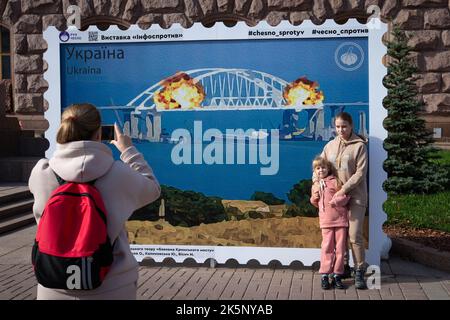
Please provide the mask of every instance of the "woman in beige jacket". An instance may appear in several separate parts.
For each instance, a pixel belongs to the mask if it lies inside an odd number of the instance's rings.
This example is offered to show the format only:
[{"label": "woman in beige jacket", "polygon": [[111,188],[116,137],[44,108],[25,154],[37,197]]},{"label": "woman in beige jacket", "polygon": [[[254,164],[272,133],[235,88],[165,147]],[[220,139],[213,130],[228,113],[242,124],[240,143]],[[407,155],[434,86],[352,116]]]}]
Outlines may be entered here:
[{"label": "woman in beige jacket", "polygon": [[[350,196],[349,207],[349,239],[355,265],[355,286],[359,289],[365,289],[366,285],[364,279],[364,275],[366,267],[364,242],[363,235],[363,227],[364,219],[368,203],[367,186],[368,155],[366,146],[367,139],[358,135],[353,132],[353,123],[351,115],[343,111],[335,117],[335,124],[337,136],[324,147],[321,156],[334,164],[338,172],[338,177],[344,184],[336,196],[346,195]],[[346,260],[348,265],[348,256]]]},{"label": "woman in beige jacket", "polygon": [[71,105],[63,112],[61,124],[57,136],[57,147],[51,159],[41,159],[33,169],[29,181],[29,188],[35,199],[33,210],[38,225],[42,215],[45,205],[51,194],[59,185],[55,173],[65,181],[76,182],[88,182],[96,180],[95,185],[102,197],[108,214],[107,227],[107,232],[111,240],[116,239],[113,250],[113,263],[101,286],[93,290],[73,290],[51,289],[38,284],[37,293],[37,299],[136,299],[138,272],[138,264],[131,252],[125,228],[125,223],[134,211],[156,200],[160,195],[160,187],[151,169],[143,157],[133,145],[130,137],[122,134],[119,128],[115,126],[116,139],[110,142],[121,152],[120,161],[115,161],[109,148],[101,142],[101,121],[99,112],[93,105],[87,104]]}]

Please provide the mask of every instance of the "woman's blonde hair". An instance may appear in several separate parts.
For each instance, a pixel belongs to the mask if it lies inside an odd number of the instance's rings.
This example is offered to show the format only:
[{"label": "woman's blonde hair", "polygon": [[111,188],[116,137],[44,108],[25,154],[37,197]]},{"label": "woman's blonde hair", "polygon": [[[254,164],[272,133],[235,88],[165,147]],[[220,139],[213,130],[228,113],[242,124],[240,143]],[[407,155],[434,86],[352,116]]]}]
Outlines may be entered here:
[{"label": "woman's blonde hair", "polygon": [[342,186],[343,185],[341,180],[338,177],[337,169],[335,167],[332,162],[329,161],[324,158],[318,156],[313,160],[312,165],[313,172],[315,168],[319,166],[326,167],[328,170],[330,176],[330,174],[332,175],[336,178],[337,184],[337,189],[339,190]]},{"label": "woman's blonde hair", "polygon": [[57,143],[62,144],[74,141],[91,140],[96,132],[101,126],[101,119],[100,114],[94,105],[87,103],[80,104],[74,104],[70,106],[63,112],[60,126],[57,135]]}]

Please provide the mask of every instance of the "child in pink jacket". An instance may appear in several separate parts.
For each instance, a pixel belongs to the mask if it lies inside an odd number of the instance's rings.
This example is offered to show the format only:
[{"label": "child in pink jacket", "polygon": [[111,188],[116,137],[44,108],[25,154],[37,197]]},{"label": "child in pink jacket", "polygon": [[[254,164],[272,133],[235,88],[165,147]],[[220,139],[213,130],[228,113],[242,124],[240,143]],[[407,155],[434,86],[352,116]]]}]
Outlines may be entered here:
[{"label": "child in pink jacket", "polygon": [[322,289],[330,289],[329,276],[332,276],[332,285],[339,289],[345,289],[341,279],[344,269],[344,257],[348,232],[349,219],[346,205],[351,197],[344,195],[335,197],[335,193],[341,188],[342,184],[337,177],[336,170],[332,163],[320,157],[316,157],[313,162],[313,168],[315,175],[320,179],[312,186],[310,203],[319,208],[319,219],[322,232],[321,259],[319,273],[322,274],[321,281]]}]

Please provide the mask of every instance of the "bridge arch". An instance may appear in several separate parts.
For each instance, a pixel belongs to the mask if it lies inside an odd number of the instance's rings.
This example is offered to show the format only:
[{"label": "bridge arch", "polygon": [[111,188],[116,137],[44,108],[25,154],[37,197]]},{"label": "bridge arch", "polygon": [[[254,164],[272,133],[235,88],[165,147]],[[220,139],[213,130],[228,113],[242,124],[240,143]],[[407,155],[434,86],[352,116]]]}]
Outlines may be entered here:
[{"label": "bridge arch", "polygon": [[[184,72],[193,78],[203,86],[206,95],[203,107],[210,109],[217,109],[250,108],[254,107],[261,108],[279,108],[283,106],[283,91],[288,82],[276,76],[260,71],[245,69],[206,68],[189,70]],[[153,99],[154,94],[163,88],[163,81],[154,84],[142,92],[130,101],[126,106],[136,107],[136,111],[141,110],[150,110],[156,108]]]}]

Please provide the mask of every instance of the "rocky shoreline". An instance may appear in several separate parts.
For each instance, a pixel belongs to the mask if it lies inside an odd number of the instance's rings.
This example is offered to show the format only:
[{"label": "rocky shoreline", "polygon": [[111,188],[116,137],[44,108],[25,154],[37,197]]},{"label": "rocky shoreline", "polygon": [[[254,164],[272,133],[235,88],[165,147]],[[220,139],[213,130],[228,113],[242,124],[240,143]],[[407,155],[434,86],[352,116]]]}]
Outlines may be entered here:
[{"label": "rocky shoreline", "polygon": [[[268,205],[261,201],[233,200],[221,200],[227,216],[227,221],[206,224],[202,223],[197,226],[188,227],[171,225],[168,221],[161,219],[154,221],[146,221],[130,220],[126,224],[130,244],[208,245],[219,246],[244,246],[267,247],[318,248],[320,248],[322,240],[318,217],[292,217],[284,216],[289,206],[285,205]],[[367,248],[368,225],[366,220],[365,227],[365,244]]]},{"label": "rocky shoreline", "polygon": [[320,247],[321,241],[321,234],[318,221],[318,218],[295,217],[289,218],[248,219],[236,221],[226,221],[209,224],[203,224],[196,226],[190,228],[170,225],[167,221],[162,220],[154,221],[129,221],[125,224],[128,231],[129,240],[131,244],[163,244],[196,245],[235,246],[280,247],[312,248],[316,248]]}]

